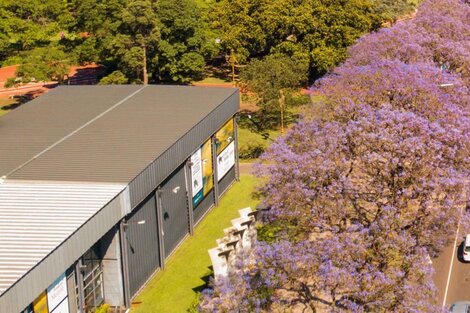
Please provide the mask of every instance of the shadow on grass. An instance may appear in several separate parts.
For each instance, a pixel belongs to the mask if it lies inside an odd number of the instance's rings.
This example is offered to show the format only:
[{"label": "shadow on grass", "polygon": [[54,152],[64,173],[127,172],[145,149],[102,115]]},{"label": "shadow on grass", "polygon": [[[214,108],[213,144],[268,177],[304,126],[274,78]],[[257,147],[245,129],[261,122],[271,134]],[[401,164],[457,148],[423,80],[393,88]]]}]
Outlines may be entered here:
[{"label": "shadow on grass", "polygon": [[11,97],[14,102],[3,106],[2,105],[0,109],[6,111],[13,110],[17,108],[23,104],[32,100],[46,92],[47,89],[51,89],[57,86],[55,85],[45,85],[40,88],[26,92],[26,93],[19,95],[15,95]]},{"label": "shadow on grass", "polygon": [[204,284],[201,285],[193,288],[191,289],[196,293],[200,293],[205,289],[210,288],[210,286],[209,284],[211,280],[212,277],[213,279],[213,267],[211,266],[208,267],[210,273],[200,278],[203,282],[204,280]]},{"label": "shadow on grass", "polygon": [[231,73],[231,69],[230,67],[223,56],[218,56],[220,57],[216,57],[209,61],[205,71],[205,75],[210,77],[214,77],[215,78],[220,79],[226,82],[231,82],[232,80]]},{"label": "shadow on grass", "polygon": [[97,84],[99,79],[105,74],[105,68],[102,66],[98,66],[96,67],[82,68],[78,68],[75,73],[71,76],[69,77],[68,82],[69,85],[93,85]]}]

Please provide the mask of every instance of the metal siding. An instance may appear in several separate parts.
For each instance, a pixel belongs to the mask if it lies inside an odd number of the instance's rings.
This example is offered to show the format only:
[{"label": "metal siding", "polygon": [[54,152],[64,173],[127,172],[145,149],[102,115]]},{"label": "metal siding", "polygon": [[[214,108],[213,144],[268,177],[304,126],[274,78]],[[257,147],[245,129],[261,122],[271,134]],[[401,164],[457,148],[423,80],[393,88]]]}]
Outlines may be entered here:
[{"label": "metal siding", "polygon": [[214,190],[212,189],[206,196],[197,206],[194,210],[194,219],[196,225],[206,213],[214,204]]},{"label": "metal siding", "polygon": [[[219,129],[223,126],[225,122],[233,116],[237,111],[239,107],[239,95],[238,92],[232,95],[228,98],[214,110],[196,125],[187,133],[172,145],[169,149],[164,152],[129,184],[131,200],[131,206],[134,207],[138,204],[154,189],[173,171],[180,165],[204,142]],[[146,175],[151,172],[154,175]]]},{"label": "metal siding", "polygon": [[[132,298],[148,279],[152,274],[160,265],[157,218],[156,213],[156,198],[154,193],[134,212],[127,222],[126,235],[127,239],[129,278],[129,290]],[[145,220],[145,224],[137,224],[140,220]]]},{"label": "metal siding", "polygon": [[[165,256],[167,258],[179,243],[189,232],[189,225],[187,199],[186,185],[185,178],[184,167],[180,167],[162,186],[160,190],[162,209],[163,235]],[[177,193],[174,192],[174,188],[179,188]]]},{"label": "metal siding", "polygon": [[222,179],[219,183],[219,190],[221,196],[227,189],[235,180],[236,176],[235,170],[235,166],[233,166]]},{"label": "metal siding", "polygon": [[[0,313],[10,313],[22,310],[56,278],[72,264],[127,213],[144,199],[201,144],[221,127],[239,109],[239,92],[232,89],[222,91],[210,88],[152,86],[146,88],[145,98],[136,97],[86,127],[29,163],[8,177],[29,180],[94,181],[98,183],[104,181],[130,183],[127,189],[56,247],[53,251],[0,296]],[[21,107],[0,120],[4,131],[5,122],[11,118],[11,125],[19,120],[35,119],[42,122],[37,125],[31,122],[21,125],[33,125],[27,129],[26,137],[19,142],[30,150],[20,148],[12,152],[12,142],[0,142],[1,160],[3,165],[5,152],[10,160],[17,158],[17,163],[6,166],[2,174],[55,143],[85,122],[114,105],[113,101],[122,99],[122,94],[127,95],[142,87],[126,86],[117,89],[96,86],[73,90],[78,94],[71,99],[69,87],[59,88],[60,94],[56,91],[49,93],[51,97],[44,96],[24,106],[25,110],[32,107],[37,111],[24,113]],[[174,110],[182,120],[163,117],[163,122],[172,121],[162,128],[157,117],[153,123],[139,120],[150,110],[155,118],[160,104],[150,100],[159,98],[159,91],[164,93],[168,103],[173,104],[170,100],[176,98],[182,106]],[[49,123],[52,112],[60,120],[62,124]],[[148,136],[158,137],[157,144],[149,144]],[[131,122],[125,118],[135,111],[139,113]],[[64,112],[60,112],[64,101],[71,106]],[[88,115],[77,116],[84,105]],[[139,109],[139,102],[146,101],[145,110]],[[42,111],[40,107],[45,107],[44,102],[51,104],[49,109]],[[140,142],[142,133],[148,139]],[[110,134],[107,130],[119,130]],[[141,149],[131,146],[136,143]],[[14,136],[4,136],[10,138],[19,139]],[[128,122],[123,127],[122,120]],[[122,132],[130,131],[126,136]],[[31,137],[31,133],[40,135]]]},{"label": "metal siding", "polygon": [[0,176],[5,175],[12,170],[30,159],[35,155],[59,140],[91,119],[101,113],[126,96],[142,86],[132,86],[88,86],[73,87],[65,86],[60,86],[36,99],[24,104],[1,118],[0,125],[2,132],[0,139]]},{"label": "metal siding", "polygon": [[[104,186],[93,185],[94,189],[102,188],[104,194],[96,208],[78,227],[74,227],[72,233],[67,235],[47,254],[34,259],[34,264],[29,268],[25,268],[25,274],[10,283],[14,283],[8,290],[3,289],[0,298],[0,313],[8,313],[21,311],[28,305],[60,275],[68,269],[77,259],[122,218],[121,214],[120,197],[113,198],[125,186],[113,185]],[[50,195],[56,193],[59,186],[52,184],[51,194],[37,192],[37,197],[29,197],[31,203],[38,206],[42,199],[51,202],[51,209],[63,200],[63,195],[58,199],[51,198]],[[78,184],[78,190],[89,190],[91,186],[83,184]],[[0,201],[0,212],[7,206],[7,201]],[[81,207],[75,205],[67,210],[79,211]],[[37,217],[39,212],[33,212],[32,218]],[[34,191],[34,186],[29,186],[29,192]],[[38,234],[37,241],[41,241],[43,237]],[[5,239],[5,235],[0,235],[0,238]],[[25,185],[14,183],[19,187]],[[0,192],[3,197],[7,194]],[[0,226],[0,233],[4,233]],[[3,184],[0,189],[7,185]],[[64,211],[64,214],[71,214]],[[1,272],[0,277],[4,277]],[[60,185],[64,187],[65,183]]]},{"label": "metal siding", "polygon": [[[206,118],[209,114],[216,120],[226,119],[235,113],[239,105],[234,100],[232,107],[222,103],[238,92],[233,88],[211,88],[180,86],[163,86],[149,85],[135,93],[129,93],[128,97],[116,103],[107,110],[105,114],[96,116],[72,132],[64,132],[65,140],[54,143],[53,148],[45,147],[45,152],[33,159],[23,167],[13,172],[8,178],[21,179],[108,182],[127,183],[139,175],[145,168],[193,129],[195,125],[203,125],[202,120],[210,121]],[[174,150],[179,156],[182,151],[186,151],[185,147]],[[224,111],[223,116],[214,116]],[[145,179],[154,179],[149,176]],[[29,144],[30,139],[24,143]]]}]

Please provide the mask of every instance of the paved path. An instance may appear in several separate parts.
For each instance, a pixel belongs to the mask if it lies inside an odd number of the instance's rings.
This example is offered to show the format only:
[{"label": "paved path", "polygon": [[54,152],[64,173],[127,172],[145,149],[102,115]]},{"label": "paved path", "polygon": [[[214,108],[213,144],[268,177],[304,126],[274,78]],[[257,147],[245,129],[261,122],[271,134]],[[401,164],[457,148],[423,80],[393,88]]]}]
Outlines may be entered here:
[{"label": "paved path", "polygon": [[253,174],[252,171],[252,165],[253,163],[240,162],[239,165],[240,174]]}]

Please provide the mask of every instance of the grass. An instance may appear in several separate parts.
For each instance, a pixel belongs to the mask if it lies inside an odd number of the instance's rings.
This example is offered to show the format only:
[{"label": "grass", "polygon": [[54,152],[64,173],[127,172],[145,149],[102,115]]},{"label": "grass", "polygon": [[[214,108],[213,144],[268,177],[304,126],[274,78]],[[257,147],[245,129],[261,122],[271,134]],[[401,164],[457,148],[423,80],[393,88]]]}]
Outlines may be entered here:
[{"label": "grass", "polygon": [[131,312],[136,313],[158,312],[165,313],[184,313],[194,302],[197,296],[196,292],[202,290],[212,272],[209,268],[211,264],[207,250],[215,246],[215,240],[223,236],[223,229],[231,226],[230,220],[238,216],[238,210],[250,206],[254,208],[257,203],[250,195],[254,189],[255,179],[252,175],[242,175],[240,182],[236,182],[226,193],[222,198],[218,207],[209,212],[196,228],[193,236],[185,240],[178,249],[167,261],[165,270],[158,272],[142,292],[138,295],[134,301],[137,305],[132,308]]},{"label": "grass", "polygon": [[9,110],[5,108],[13,104],[16,104],[17,102],[17,100],[15,99],[1,98],[0,101],[0,116],[4,115],[4,114],[8,113]]},{"label": "grass", "polygon": [[[238,139],[239,151],[243,152],[244,151],[248,150],[250,146],[262,146],[265,150],[272,142],[274,140],[280,135],[280,130],[275,130],[265,131],[268,136],[267,138],[264,138],[262,134],[257,132],[254,132],[248,129],[239,127],[238,130]],[[244,162],[251,162],[256,159],[245,159],[245,158],[241,160]]]},{"label": "grass", "polygon": [[231,86],[231,82],[217,77],[212,76],[208,76],[203,79],[198,81],[194,81],[194,83],[201,84],[222,84],[226,85]]}]

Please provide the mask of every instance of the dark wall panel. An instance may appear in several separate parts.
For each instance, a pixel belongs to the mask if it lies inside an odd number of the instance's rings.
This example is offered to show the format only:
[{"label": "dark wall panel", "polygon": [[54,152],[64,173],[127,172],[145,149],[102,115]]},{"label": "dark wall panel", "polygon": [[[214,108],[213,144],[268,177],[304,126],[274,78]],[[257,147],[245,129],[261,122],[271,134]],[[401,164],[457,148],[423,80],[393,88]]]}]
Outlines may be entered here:
[{"label": "dark wall panel", "polygon": [[187,204],[186,184],[184,168],[183,165],[172,174],[168,180],[164,182],[160,190],[162,210],[163,237],[165,256],[168,256],[189,231],[188,202]]},{"label": "dark wall panel", "polygon": [[135,206],[153,190],[173,171],[181,164],[202,144],[233,116],[239,110],[239,92],[236,92],[228,98],[219,106],[170,147],[163,153],[134,179],[129,185],[131,207]]},{"label": "dark wall panel", "polygon": [[205,213],[210,209],[210,207],[214,205],[214,192],[212,189],[206,196],[197,206],[194,210],[194,220],[195,224],[197,224]]},{"label": "dark wall panel", "polygon": [[159,254],[157,216],[155,195],[152,195],[143,202],[134,212],[128,221],[126,230],[129,271],[129,289],[132,297],[148,279],[157,268],[160,267]]},{"label": "dark wall panel", "polygon": [[235,179],[235,167],[232,167],[229,171],[222,179],[219,183],[219,192],[220,196],[223,192],[227,191],[226,190],[232,183]]}]

